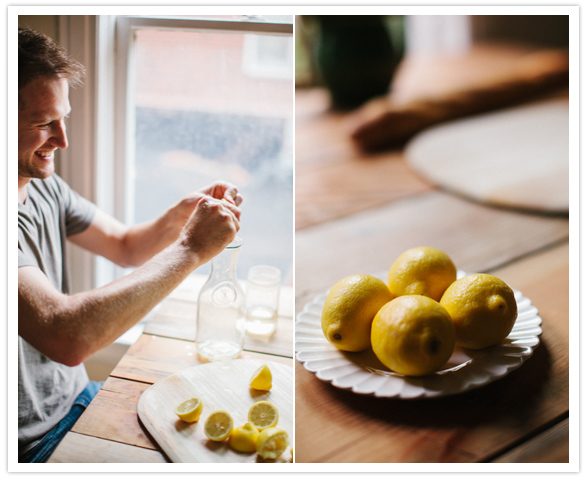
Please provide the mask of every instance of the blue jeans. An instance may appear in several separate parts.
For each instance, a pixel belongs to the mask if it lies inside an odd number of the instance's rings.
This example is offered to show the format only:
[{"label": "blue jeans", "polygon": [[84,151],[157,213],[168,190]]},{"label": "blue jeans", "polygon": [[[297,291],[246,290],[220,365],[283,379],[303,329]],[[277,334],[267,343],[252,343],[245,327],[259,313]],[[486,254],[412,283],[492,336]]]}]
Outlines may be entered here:
[{"label": "blue jeans", "polygon": [[47,461],[58,445],[73,426],[78,419],[105,382],[100,382],[90,381],[84,390],[78,396],[68,414],[52,429],[48,432],[38,444],[19,457],[19,463],[43,463]]}]

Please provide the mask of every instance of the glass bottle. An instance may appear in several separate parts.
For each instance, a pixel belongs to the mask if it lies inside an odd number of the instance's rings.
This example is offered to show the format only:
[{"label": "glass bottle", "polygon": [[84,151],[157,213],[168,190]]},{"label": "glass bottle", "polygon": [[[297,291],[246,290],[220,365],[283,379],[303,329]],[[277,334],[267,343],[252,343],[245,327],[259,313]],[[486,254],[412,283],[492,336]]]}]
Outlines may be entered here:
[{"label": "glass bottle", "polygon": [[243,348],[245,332],[245,296],[236,276],[236,268],[242,242],[241,237],[237,237],[221,253],[212,259],[210,275],[199,293],[197,309],[196,340],[198,354],[207,361],[214,361],[235,358],[240,354]]}]

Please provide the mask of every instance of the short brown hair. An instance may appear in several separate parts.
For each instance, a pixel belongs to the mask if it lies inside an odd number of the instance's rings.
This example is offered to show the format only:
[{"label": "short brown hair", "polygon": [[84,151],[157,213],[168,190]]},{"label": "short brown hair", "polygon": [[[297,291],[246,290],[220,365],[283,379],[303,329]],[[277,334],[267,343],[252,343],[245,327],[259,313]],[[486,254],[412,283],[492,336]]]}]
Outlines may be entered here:
[{"label": "short brown hair", "polygon": [[19,28],[18,53],[18,88],[20,92],[32,80],[42,77],[52,77],[57,76],[66,79],[71,86],[81,85],[85,74],[85,69],[83,65],[69,56],[63,47],[59,45],[46,35],[27,28]]}]

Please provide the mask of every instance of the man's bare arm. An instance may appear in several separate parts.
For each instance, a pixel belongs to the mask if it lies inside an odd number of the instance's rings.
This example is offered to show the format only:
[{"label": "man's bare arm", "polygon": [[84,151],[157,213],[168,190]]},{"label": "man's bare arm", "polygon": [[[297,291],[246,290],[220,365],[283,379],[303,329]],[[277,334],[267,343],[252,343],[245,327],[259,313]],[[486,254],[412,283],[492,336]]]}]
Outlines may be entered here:
[{"label": "man's bare arm", "polygon": [[89,356],[112,342],[141,319],[179,284],[188,274],[223,250],[234,237],[239,227],[237,218],[217,200],[205,199],[200,202],[176,241],[132,273],[98,289],[69,296],[61,293],[52,286],[46,276],[36,267],[19,267],[19,335],[41,352],[53,360],[71,366],[81,363]]},{"label": "man's bare arm", "polygon": [[88,228],[83,232],[70,237],[70,241],[85,249],[102,256],[123,267],[138,267],[156,254],[160,252],[176,240],[181,230],[201,199],[205,197],[211,197],[219,200],[224,198],[223,205],[230,210],[236,218],[240,220],[240,210],[238,206],[242,202],[242,198],[235,187],[228,183],[219,181],[202,190],[187,196],[156,219],[129,227],[110,216],[99,210]]}]

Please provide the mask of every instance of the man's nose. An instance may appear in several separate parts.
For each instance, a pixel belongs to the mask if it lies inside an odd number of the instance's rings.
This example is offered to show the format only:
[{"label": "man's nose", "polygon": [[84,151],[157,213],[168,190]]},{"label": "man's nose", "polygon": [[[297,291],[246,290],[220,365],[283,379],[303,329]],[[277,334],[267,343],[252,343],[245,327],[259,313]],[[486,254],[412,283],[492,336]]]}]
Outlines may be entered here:
[{"label": "man's nose", "polygon": [[68,147],[68,143],[66,131],[66,127],[65,122],[62,120],[54,124],[51,137],[51,144],[61,149],[64,149]]}]

